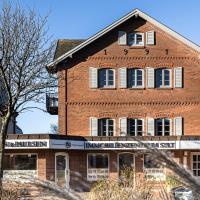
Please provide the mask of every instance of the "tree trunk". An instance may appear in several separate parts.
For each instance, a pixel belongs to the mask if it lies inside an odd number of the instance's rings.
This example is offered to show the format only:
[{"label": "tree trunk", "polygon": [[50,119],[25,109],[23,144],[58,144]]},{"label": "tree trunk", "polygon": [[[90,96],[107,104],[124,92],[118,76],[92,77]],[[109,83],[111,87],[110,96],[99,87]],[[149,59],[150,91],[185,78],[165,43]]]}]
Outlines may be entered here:
[{"label": "tree trunk", "polygon": [[[1,191],[2,187],[3,175],[3,161],[5,149],[5,143],[7,132],[8,127],[10,119],[10,114],[7,115],[7,117],[6,115],[4,119],[3,117],[2,124],[0,132],[0,192],[2,192],[2,189]],[[1,193],[0,195],[1,197]]]}]

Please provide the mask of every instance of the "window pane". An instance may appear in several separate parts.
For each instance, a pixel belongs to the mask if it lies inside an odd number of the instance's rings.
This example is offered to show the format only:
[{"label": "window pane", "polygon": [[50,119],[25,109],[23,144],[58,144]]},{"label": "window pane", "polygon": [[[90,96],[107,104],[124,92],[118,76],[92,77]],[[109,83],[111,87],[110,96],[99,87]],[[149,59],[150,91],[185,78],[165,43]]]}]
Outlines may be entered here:
[{"label": "window pane", "polygon": [[32,154],[28,155],[13,155],[12,158],[9,154],[6,158],[8,162],[8,163],[9,164],[4,167],[8,170],[37,170],[37,156],[35,155],[31,155]]},{"label": "window pane", "polygon": [[132,136],[136,136],[136,130],[135,123],[135,119],[129,119],[129,135]]},{"label": "window pane", "polygon": [[162,136],[163,128],[163,126],[162,119],[158,119],[157,121],[156,119],[156,135],[158,136]]},{"label": "window pane", "polygon": [[197,155],[193,155],[193,161],[197,161]]},{"label": "window pane", "polygon": [[114,84],[114,74],[113,70],[109,69],[107,70],[108,76],[108,86],[113,86]]},{"label": "window pane", "polygon": [[108,155],[89,155],[88,158],[88,169],[93,168],[108,168]]},{"label": "window pane", "polygon": [[128,43],[130,46],[135,45],[135,34],[133,33],[129,34],[128,35]]},{"label": "window pane", "polygon": [[99,119],[99,129],[98,136],[113,136],[114,134],[114,120],[110,119]]},{"label": "window pane", "polygon": [[156,72],[156,87],[161,87],[162,85],[162,69],[157,69]]},{"label": "window pane", "polygon": [[170,86],[170,71],[167,69],[165,69],[164,72],[164,85],[166,86]]},{"label": "window pane", "polygon": [[158,163],[155,162],[157,161],[152,161],[150,155],[146,154],[144,156],[144,168],[160,168],[160,167]]},{"label": "window pane", "polygon": [[136,79],[135,75],[136,77],[135,73],[135,69],[129,69],[128,72],[128,86],[131,87],[137,86],[136,85]]},{"label": "window pane", "polygon": [[169,136],[170,134],[170,120],[168,119],[164,119],[164,134],[165,136]]},{"label": "window pane", "polygon": [[142,86],[142,81],[143,83],[142,77],[143,79],[142,73],[143,75],[142,70],[138,69],[137,72],[137,86]]},{"label": "window pane", "polygon": [[141,34],[136,34],[136,44],[143,44],[143,38]]},{"label": "window pane", "polygon": [[99,87],[101,87],[101,88],[106,86],[106,69],[102,69],[100,70],[99,71]]}]

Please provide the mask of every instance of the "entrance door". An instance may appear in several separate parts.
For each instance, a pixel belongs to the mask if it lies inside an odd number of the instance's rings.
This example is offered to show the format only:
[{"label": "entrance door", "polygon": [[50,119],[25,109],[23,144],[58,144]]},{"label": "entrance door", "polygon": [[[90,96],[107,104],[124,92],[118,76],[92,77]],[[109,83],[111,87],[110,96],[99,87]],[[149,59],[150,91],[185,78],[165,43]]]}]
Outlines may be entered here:
[{"label": "entrance door", "polygon": [[119,178],[123,178],[124,176],[128,176],[129,174],[127,173],[134,172],[135,164],[135,158],[133,153],[121,153],[119,154],[118,155],[118,168]]},{"label": "entrance door", "polygon": [[69,186],[69,163],[68,154],[66,153],[56,153],[55,158],[55,176],[56,184],[61,187],[64,188],[68,188]]}]

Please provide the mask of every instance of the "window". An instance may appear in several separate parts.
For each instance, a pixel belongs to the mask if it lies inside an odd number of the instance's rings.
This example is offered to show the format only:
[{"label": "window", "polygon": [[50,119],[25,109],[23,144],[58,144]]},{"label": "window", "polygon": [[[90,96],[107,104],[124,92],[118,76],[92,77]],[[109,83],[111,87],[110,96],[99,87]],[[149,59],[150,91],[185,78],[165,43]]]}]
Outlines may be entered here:
[{"label": "window", "polygon": [[144,73],[143,69],[128,69],[128,87],[131,88],[140,87],[144,87],[144,83],[143,76],[144,78]]},{"label": "window", "polygon": [[131,33],[129,34],[128,35],[128,45],[131,46],[144,46],[144,34],[142,33]]},{"label": "window", "polygon": [[5,169],[8,170],[37,170],[37,155],[31,154],[25,155],[25,154],[23,155],[6,155],[5,158]]},{"label": "window", "polygon": [[156,72],[156,87],[159,88],[167,88],[171,87],[171,70],[169,69],[157,69]]},{"label": "window", "polygon": [[170,134],[171,128],[170,119],[166,118],[162,118],[164,119],[156,119],[156,136],[169,136]]},{"label": "window", "polygon": [[141,119],[128,119],[128,135],[131,136],[142,136],[143,134],[143,120]]},{"label": "window", "polygon": [[150,155],[148,154],[144,154],[144,166],[143,164],[144,170],[143,168],[145,178],[149,180],[165,180],[166,178],[165,172],[165,168],[164,168],[157,163],[153,160],[152,160]]},{"label": "window", "polygon": [[192,157],[192,171],[194,176],[196,176],[200,177],[200,154],[193,154]]},{"label": "window", "polygon": [[101,179],[108,178],[109,174],[109,158],[108,154],[88,154],[88,158],[87,175],[87,179],[90,181],[95,181]]},{"label": "window", "polygon": [[113,136],[114,134],[114,121],[113,119],[105,118],[104,119],[100,119],[98,120],[99,126],[98,136]]},{"label": "window", "polygon": [[99,87],[102,88],[113,88],[115,84],[115,74],[114,69],[100,69],[99,72],[99,77],[98,75],[99,81]]}]

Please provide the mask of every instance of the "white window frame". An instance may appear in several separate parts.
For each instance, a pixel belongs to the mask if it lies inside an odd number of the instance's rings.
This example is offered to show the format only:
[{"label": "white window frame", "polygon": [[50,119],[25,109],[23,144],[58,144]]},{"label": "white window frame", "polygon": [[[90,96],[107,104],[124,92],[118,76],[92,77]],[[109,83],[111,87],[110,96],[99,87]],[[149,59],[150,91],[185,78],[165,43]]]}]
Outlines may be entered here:
[{"label": "white window frame", "polygon": [[[157,89],[158,88],[171,88],[172,86],[172,70],[168,68],[160,68],[155,70],[155,73],[156,77],[155,75],[156,85],[155,83]],[[157,81],[157,70],[161,70],[162,72],[162,85],[159,87],[157,83],[158,79]],[[165,70],[168,70],[169,72],[169,85],[165,85],[164,82],[165,84],[165,72],[164,74]]]},{"label": "white window frame", "polygon": [[[109,68],[101,68],[103,69],[99,69],[98,72],[98,88],[111,88],[115,88],[115,69]],[[106,72],[106,78],[105,82],[106,80],[106,85],[105,85],[102,87],[100,85],[100,78],[101,80],[100,74],[100,70],[105,70]],[[109,75],[108,71],[111,70],[113,71],[113,85],[108,85],[109,79]]]},{"label": "white window frame", "polygon": [[[128,35],[128,45],[131,46],[144,46],[144,33],[139,32],[135,32],[133,33],[129,33]],[[136,42],[137,36],[138,35],[142,36],[142,40],[141,44],[137,44]],[[134,39],[135,43],[134,44],[130,44],[130,38],[129,37],[132,35],[134,35]]]},{"label": "white window frame", "polygon": [[[137,88],[144,88],[144,69],[140,68],[131,68],[127,70],[129,72],[127,73],[128,79],[127,77],[128,83],[127,84],[128,88],[134,88],[132,89]],[[130,70],[134,70],[135,72],[135,85],[131,87],[130,86],[129,81],[130,81],[129,77],[130,79],[130,74],[129,76]],[[142,71],[142,85],[137,85],[137,81],[138,77],[137,75],[139,70]]]},{"label": "white window frame", "polygon": [[[98,126],[100,123],[100,126],[102,126],[101,121],[102,120],[106,120],[106,136],[102,136],[105,137],[109,137],[109,120],[112,120],[113,122],[113,136],[115,136],[115,119],[109,118],[100,118],[102,119],[98,119]],[[102,127],[98,127],[98,134],[97,134],[100,138],[102,135],[102,133],[99,134],[99,130],[103,129],[102,128]]]},{"label": "white window frame", "polygon": [[145,155],[148,155],[148,153],[144,154],[143,155],[143,171],[144,175],[146,175],[145,179],[146,178],[148,180],[152,180],[152,181],[156,180],[160,181],[164,180],[162,181],[166,180],[166,169],[165,167],[153,168],[146,168],[145,165]]},{"label": "white window frame", "polygon": [[[193,156],[195,155],[200,156],[200,152],[191,152],[191,163],[190,161],[191,165],[191,171],[193,176],[199,178],[200,178],[200,176],[197,175],[197,176],[194,175],[193,170],[195,170],[193,167]],[[198,166],[198,163],[200,163],[200,161],[198,162],[197,160],[197,166]],[[200,171],[200,167],[199,170],[198,167],[196,168],[198,169],[195,169]]]},{"label": "white window frame", "polygon": [[[130,126],[129,122],[131,122],[128,120],[132,119],[135,120],[135,125],[136,129],[138,125],[138,120],[141,120],[142,122],[142,136],[144,136],[144,119],[140,118],[128,118],[127,121],[127,130],[128,128],[127,132],[127,136],[130,136],[131,138],[130,133]],[[135,129],[135,136],[139,136],[138,133],[137,129],[136,131]]]},{"label": "white window frame", "polygon": [[169,118],[157,118],[159,119],[155,119],[155,136],[159,136],[157,134],[157,123],[159,120],[162,121],[162,136],[165,136],[165,125],[164,120],[167,119],[169,120],[169,137],[171,135],[172,129],[172,120]]},{"label": "white window frame", "polygon": [[[96,181],[101,179],[99,178],[98,177],[98,173],[102,174],[106,175],[105,176],[107,175],[108,177],[106,178],[109,178],[110,170],[110,157],[109,153],[87,153],[87,179],[89,181]],[[88,159],[91,154],[92,156],[96,155],[94,156],[99,155],[104,155],[108,156],[108,168],[104,168],[100,169],[100,170],[98,169],[100,168],[93,168],[89,169],[88,166],[89,168],[89,164]],[[89,170],[93,171],[91,172],[95,174],[95,171],[97,175],[96,176],[94,175],[91,179],[88,175],[89,175]],[[99,170],[99,173],[98,171]]]}]

